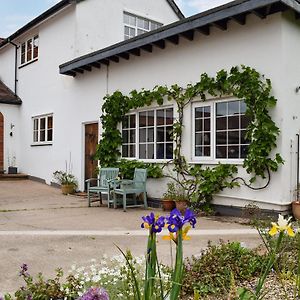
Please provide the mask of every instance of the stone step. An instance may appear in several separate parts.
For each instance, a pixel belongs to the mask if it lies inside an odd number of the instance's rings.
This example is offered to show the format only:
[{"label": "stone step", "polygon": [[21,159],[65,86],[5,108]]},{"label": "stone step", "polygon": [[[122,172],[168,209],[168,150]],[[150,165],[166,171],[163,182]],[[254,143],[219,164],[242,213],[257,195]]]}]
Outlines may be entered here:
[{"label": "stone step", "polygon": [[0,173],[0,181],[10,181],[25,180],[29,179],[29,175],[21,173],[15,174],[6,174]]}]

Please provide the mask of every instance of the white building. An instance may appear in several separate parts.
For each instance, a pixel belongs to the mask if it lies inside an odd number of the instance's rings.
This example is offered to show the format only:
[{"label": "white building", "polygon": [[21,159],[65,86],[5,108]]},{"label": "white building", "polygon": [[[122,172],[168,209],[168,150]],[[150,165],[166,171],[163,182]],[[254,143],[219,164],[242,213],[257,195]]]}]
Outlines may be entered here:
[{"label": "white building", "polygon": [[[276,150],[286,162],[278,171],[271,174],[270,184],[264,189],[255,192],[244,186],[231,190],[226,190],[215,197],[214,202],[221,207],[242,207],[253,202],[263,208],[286,212],[291,202],[296,184],[297,160],[296,155],[297,147],[296,138],[300,125],[299,81],[298,76],[300,65],[298,60],[300,24],[298,20],[300,5],[297,0],[239,0],[194,16],[184,19],[173,1],[120,0],[116,1],[96,0],[62,1],[21,29],[0,44],[0,80],[18,95],[13,105],[1,100],[1,85],[0,90],[0,110],[4,118],[4,166],[0,167],[7,170],[9,157],[15,156],[20,171],[50,183],[54,170],[63,169],[71,154],[73,172],[79,180],[81,190],[88,175],[93,139],[95,130],[101,137],[101,129],[98,125],[104,96],[118,90],[126,94],[135,89],[151,89],[156,85],[171,85],[176,83],[181,86],[198,81],[200,74],[205,72],[213,76],[221,69],[243,64],[254,68],[272,80],[272,92],[278,100],[277,106],[272,112],[272,117],[281,131]],[[232,127],[241,134],[237,142],[228,128],[222,132],[227,136],[226,142],[218,142],[218,133],[216,111],[228,108],[223,114],[224,118],[230,119],[229,109],[243,117],[243,103],[241,99],[212,99],[204,103],[211,113],[210,126],[203,131],[194,127],[198,119],[195,115],[204,104],[197,99],[185,110],[183,152],[189,162],[212,166],[219,162],[238,164],[239,175],[248,180],[249,176],[242,167],[247,142],[243,140],[242,133],[245,128],[241,121]],[[166,138],[162,141],[165,151],[163,155],[158,154],[159,142],[156,134],[151,141],[142,142],[137,114],[145,112],[158,118],[157,107],[147,107],[136,112],[135,138],[131,145],[137,150],[130,157],[145,161],[162,162],[171,157],[170,144]],[[159,198],[165,185],[164,180],[149,180],[149,197]],[[208,133],[211,137],[208,144],[201,142],[196,135]],[[166,114],[177,116],[172,104],[162,108]],[[127,39],[150,29],[156,31]],[[15,53],[17,56],[15,78]],[[266,184],[262,181],[256,184]]]}]

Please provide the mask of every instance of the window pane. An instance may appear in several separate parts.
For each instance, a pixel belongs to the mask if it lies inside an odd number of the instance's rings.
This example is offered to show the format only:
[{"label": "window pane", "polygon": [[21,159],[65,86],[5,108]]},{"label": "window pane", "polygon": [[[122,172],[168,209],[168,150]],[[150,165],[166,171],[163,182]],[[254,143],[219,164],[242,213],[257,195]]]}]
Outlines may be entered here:
[{"label": "window pane", "polygon": [[53,118],[54,117],[50,116],[48,118],[48,127],[46,128],[51,129],[53,128]]},{"label": "window pane", "polygon": [[244,129],[248,127],[250,123],[251,120],[250,119],[248,116],[242,115],[241,118],[241,128]]},{"label": "window pane", "polygon": [[203,126],[203,120],[201,119],[197,120],[195,122],[195,128],[196,132],[204,130],[203,129],[202,124]]},{"label": "window pane", "polygon": [[139,141],[143,143],[147,141],[146,130],[147,129],[140,129],[139,132]]},{"label": "window pane", "polygon": [[232,102],[228,102],[228,115],[240,114],[239,113],[239,101],[230,101]]},{"label": "window pane", "polygon": [[173,143],[167,143],[166,146],[166,159],[172,159],[173,157]]},{"label": "window pane", "polygon": [[219,130],[226,130],[227,128],[227,117],[219,117],[221,118],[217,118],[216,121],[216,129]]},{"label": "window pane", "polygon": [[164,127],[158,127],[157,130],[157,138],[156,136],[157,142],[163,142],[164,140]]},{"label": "window pane", "polygon": [[198,107],[196,108],[195,109],[195,118],[202,118],[203,116],[203,108],[202,107]]},{"label": "window pane", "polygon": [[225,131],[221,132],[217,132],[216,137],[216,144],[218,145],[227,144],[227,132]]},{"label": "window pane", "polygon": [[169,125],[173,124],[173,108],[169,108],[171,109],[166,109],[166,125]]},{"label": "window pane", "polygon": [[130,145],[129,148],[129,156],[131,157],[135,157],[136,156],[135,151],[135,145]]},{"label": "window pane", "polygon": [[164,125],[164,110],[157,110],[157,125]]},{"label": "window pane", "polygon": [[146,156],[146,145],[144,144],[140,144],[139,147],[139,157],[140,159],[144,159],[148,158]]},{"label": "window pane", "polygon": [[210,118],[211,117],[210,106],[206,106],[204,107],[203,108],[203,116],[206,118]]},{"label": "window pane", "polygon": [[25,63],[26,51],[26,47],[25,43],[22,43],[21,48],[21,64],[24,64]]},{"label": "window pane", "polygon": [[148,126],[154,126],[154,111],[148,111]]},{"label": "window pane", "polygon": [[239,146],[228,146],[228,158],[239,158]]},{"label": "window pane", "polygon": [[203,147],[195,147],[195,156],[204,156],[204,154]]},{"label": "window pane", "polygon": [[45,135],[46,131],[45,130],[41,130],[40,133],[40,142],[44,142],[45,140]]},{"label": "window pane", "polygon": [[251,142],[247,139],[246,138],[246,133],[247,131],[246,130],[242,130],[241,133],[241,139],[240,143],[243,144],[248,144]]},{"label": "window pane", "polygon": [[146,127],[147,125],[147,112],[142,112],[140,113],[139,114],[139,126],[142,127]]},{"label": "window pane", "polygon": [[167,128],[166,126],[166,141],[170,141],[169,142],[173,140],[173,128],[172,126],[168,126]]},{"label": "window pane", "polygon": [[135,130],[129,130],[129,142],[131,143],[135,143],[136,139],[135,132]]},{"label": "window pane", "polygon": [[157,144],[157,155],[156,153],[157,159],[163,159],[165,158],[164,149],[164,144]]},{"label": "window pane", "polygon": [[38,130],[38,119],[35,119],[34,122],[34,130]]},{"label": "window pane", "polygon": [[34,37],[33,46],[34,46],[33,53],[33,58],[37,58],[38,57],[39,41],[39,37],[37,36]]},{"label": "window pane", "polygon": [[239,129],[239,116],[230,116],[232,117],[228,117],[228,129]]},{"label": "window pane", "polygon": [[196,133],[195,138],[195,145],[203,145],[203,134],[201,133]]},{"label": "window pane", "polygon": [[144,20],[140,18],[137,18],[137,26],[140,28],[144,28]]},{"label": "window pane", "polygon": [[122,124],[122,128],[125,129],[129,128],[129,116],[124,116]]},{"label": "window pane", "polygon": [[228,134],[228,144],[237,144],[238,146],[239,142],[239,131],[229,131]]},{"label": "window pane", "polygon": [[128,157],[128,147],[130,146],[126,145],[122,145],[122,157]]},{"label": "window pane", "polygon": [[128,137],[128,131],[127,130],[123,130],[122,133],[122,143],[124,143],[124,144],[129,142]]},{"label": "window pane", "polygon": [[218,103],[216,104],[217,112],[217,116],[226,116],[227,114],[227,103]]},{"label": "window pane", "polygon": [[206,157],[211,155],[210,150],[212,148],[208,147],[203,147],[203,149],[204,155],[202,156],[206,156]]},{"label": "window pane", "polygon": [[135,128],[136,126],[136,116],[134,115],[130,115],[129,118],[129,128]]},{"label": "window pane", "polygon": [[204,133],[204,145],[210,145],[210,133]]},{"label": "window pane", "polygon": [[148,149],[147,158],[150,159],[154,159],[154,144],[148,144],[147,151]]},{"label": "window pane", "polygon": [[47,134],[47,141],[52,141],[53,139],[53,130],[52,129],[48,129]]},{"label": "window pane", "polygon": [[27,41],[27,61],[31,61],[32,59],[32,39],[31,39]]},{"label": "window pane", "polygon": [[221,159],[223,158],[227,158],[227,147],[225,146],[217,146],[216,149],[216,157]]},{"label": "window pane", "polygon": [[33,140],[34,142],[38,142],[38,131],[34,131],[33,134]]},{"label": "window pane", "polygon": [[204,119],[204,131],[210,131],[210,121],[211,123],[210,119]]},{"label": "window pane", "polygon": [[246,158],[248,149],[248,145],[242,145],[240,148],[240,154],[241,158]]},{"label": "window pane", "polygon": [[41,118],[40,121],[40,130],[42,130],[46,128],[46,118]]},{"label": "window pane", "polygon": [[243,114],[246,112],[247,106],[246,108],[246,103],[244,101],[240,101],[240,113]]},{"label": "window pane", "polygon": [[148,128],[148,136],[147,141],[150,142],[154,142],[154,128],[150,128],[149,130]]},{"label": "window pane", "polygon": [[123,19],[123,20],[125,24],[129,24],[129,15],[125,13],[124,12]]}]

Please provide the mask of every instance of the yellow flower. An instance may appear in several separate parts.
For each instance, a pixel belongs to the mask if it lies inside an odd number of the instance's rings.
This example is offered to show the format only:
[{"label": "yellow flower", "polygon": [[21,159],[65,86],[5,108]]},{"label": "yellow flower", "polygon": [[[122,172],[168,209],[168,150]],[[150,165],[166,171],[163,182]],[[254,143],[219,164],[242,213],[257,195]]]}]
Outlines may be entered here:
[{"label": "yellow flower", "polygon": [[272,222],[272,227],[270,231],[269,232],[270,235],[273,236],[277,234],[279,232],[283,232],[292,237],[296,236],[290,224],[291,217],[287,218],[289,219],[284,219],[284,217],[280,214],[279,214],[277,223]]},{"label": "yellow flower", "polygon": [[[182,232],[182,239],[185,240],[189,240],[192,238],[189,236],[187,236],[188,231],[191,229],[191,226],[185,226]],[[165,236],[163,236],[163,240],[173,240],[176,244],[177,240],[177,233],[175,233],[169,232],[169,235]]]}]

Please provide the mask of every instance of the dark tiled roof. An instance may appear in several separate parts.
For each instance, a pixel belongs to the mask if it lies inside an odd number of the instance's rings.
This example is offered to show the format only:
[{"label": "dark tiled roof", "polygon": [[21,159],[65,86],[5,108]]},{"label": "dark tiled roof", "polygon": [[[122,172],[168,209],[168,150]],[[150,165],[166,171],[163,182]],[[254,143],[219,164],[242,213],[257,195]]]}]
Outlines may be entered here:
[{"label": "dark tiled roof", "polygon": [[18,105],[22,104],[22,103],[21,99],[12,92],[0,79],[0,103],[16,105]]},{"label": "dark tiled roof", "polygon": [[194,35],[197,31],[205,35],[210,35],[210,27],[216,27],[226,32],[228,22],[233,20],[241,25],[245,25],[249,14],[254,14],[262,19],[271,14],[284,11],[289,9],[293,10],[298,19],[300,15],[300,3],[295,0],[237,0],[181,20],[171,24],[162,27],[156,30],[135,37],[77,58],[60,65],[60,73],[66,75],[75,76],[79,73],[83,73],[87,71],[92,71],[92,68],[99,68],[103,65],[107,65],[111,62],[117,62],[121,59],[129,60],[132,55],[140,56],[142,50],[151,53],[154,46],[165,50],[166,43],[172,43],[177,45],[182,37],[191,41],[194,39]]}]

